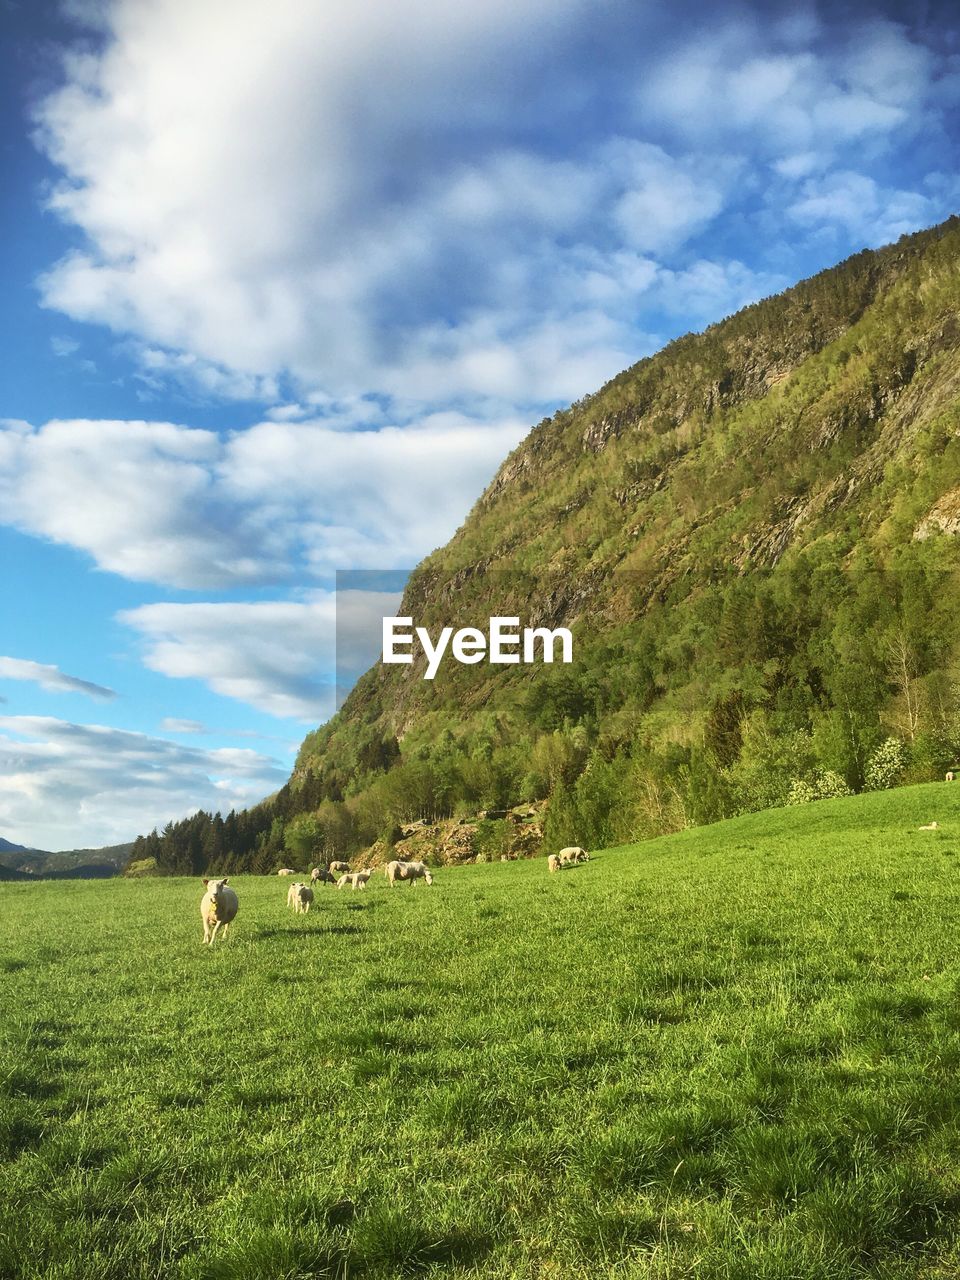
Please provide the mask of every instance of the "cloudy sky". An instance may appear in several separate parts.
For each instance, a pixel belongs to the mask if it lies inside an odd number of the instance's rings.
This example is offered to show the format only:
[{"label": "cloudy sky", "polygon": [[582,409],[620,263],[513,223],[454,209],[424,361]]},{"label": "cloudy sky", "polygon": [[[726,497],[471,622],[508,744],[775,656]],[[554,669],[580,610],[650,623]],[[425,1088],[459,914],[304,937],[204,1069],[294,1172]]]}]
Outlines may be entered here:
[{"label": "cloudy sky", "polygon": [[960,207],[957,154],[960,48],[954,4],[647,3],[643,0],[366,0],[351,6],[314,0],[0,0],[0,207],[2,211],[0,438],[0,838],[53,849],[120,841],[199,807],[228,809],[260,798],[285,780],[299,739],[329,713],[336,570],[406,568],[447,539],[525,428],[670,340],[857,251],[938,221]]}]

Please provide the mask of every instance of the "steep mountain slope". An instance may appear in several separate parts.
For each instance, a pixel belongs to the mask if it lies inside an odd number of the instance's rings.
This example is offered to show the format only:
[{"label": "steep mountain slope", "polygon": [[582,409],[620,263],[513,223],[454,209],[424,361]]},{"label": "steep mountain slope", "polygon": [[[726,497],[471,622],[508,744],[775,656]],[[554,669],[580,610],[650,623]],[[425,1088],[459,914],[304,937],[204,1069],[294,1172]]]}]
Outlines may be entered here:
[{"label": "steep mountain slope", "polygon": [[357,847],[411,819],[549,798],[547,839],[621,840],[784,800],[792,782],[823,791],[933,776],[960,751],[959,669],[953,642],[960,616],[956,539],[960,516],[960,220],[854,258],[636,364],[593,395],[540,423],[506,461],[451,543],[426,559],[409,581],[401,611],[423,626],[482,625],[493,614],[518,615],[522,624],[567,625],[576,637],[576,661],[569,667],[445,666],[426,682],[422,657],[409,667],[376,667],[359,681],[340,713],[303,743],[292,782],[261,815],[254,842],[261,853]]},{"label": "steep mountain slope", "polygon": [[[960,529],[955,409],[960,391],[959,228],[953,221],[877,253],[866,252],[701,334],[687,337],[621,375],[598,393],[537,426],[504,464],[456,537],[422,564],[406,593],[402,611],[434,623],[444,620],[454,599],[462,609],[503,599],[518,606],[532,585],[542,587],[525,613],[535,621],[578,623],[587,614],[615,626],[627,596],[663,594],[678,578],[774,567],[792,546],[812,547],[820,538],[839,539],[850,554],[866,539],[883,564],[903,542]],[[377,672],[382,710],[394,727],[404,729],[404,709],[443,687],[424,688],[420,668]],[[497,571],[524,574],[512,591]],[[360,690],[342,717],[348,720],[365,692]],[[491,682],[502,683],[503,670],[484,670]],[[313,740],[307,740],[302,764],[310,761]]]}]

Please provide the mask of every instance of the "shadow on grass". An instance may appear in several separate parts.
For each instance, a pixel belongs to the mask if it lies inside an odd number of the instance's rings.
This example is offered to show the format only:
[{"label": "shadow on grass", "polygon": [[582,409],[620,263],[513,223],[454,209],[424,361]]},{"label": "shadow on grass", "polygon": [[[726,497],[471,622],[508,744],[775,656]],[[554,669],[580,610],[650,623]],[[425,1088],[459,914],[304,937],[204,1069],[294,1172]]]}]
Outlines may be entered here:
[{"label": "shadow on grass", "polygon": [[61,1092],[61,1086],[53,1081],[20,1071],[14,1071],[6,1079],[0,1087],[0,1096],[28,1098],[34,1100],[49,1099]]},{"label": "shadow on grass", "polygon": [[360,1027],[344,1034],[342,1042],[344,1046],[358,1053],[378,1053],[390,1055],[410,1056],[431,1051],[432,1045],[405,1035],[401,1032],[383,1028]]},{"label": "shadow on grass", "polygon": [[310,936],[356,934],[364,932],[359,926],[350,924],[328,925],[318,923],[315,927],[292,924],[283,926],[260,928],[255,936],[255,941],[274,941],[280,939],[285,940],[297,936]]},{"label": "shadow on grass", "polygon": [[36,1149],[42,1143],[44,1132],[42,1125],[31,1119],[20,1116],[8,1117],[0,1115],[0,1156],[5,1160],[14,1160],[22,1153]]},{"label": "shadow on grass", "polygon": [[488,1235],[466,1226],[430,1228],[409,1208],[380,1210],[356,1219],[352,1204],[343,1201],[343,1214],[325,1215],[326,1221],[302,1226],[291,1231],[270,1227],[256,1231],[232,1252],[204,1262],[196,1274],[206,1280],[276,1280],[280,1277],[308,1277],[312,1280],[356,1280],[417,1275],[436,1267],[475,1267],[492,1247]]},{"label": "shadow on grass", "polygon": [[69,1023],[53,1020],[39,1020],[34,1023],[29,1032],[26,1040],[27,1048],[59,1049],[63,1044],[71,1028]]},{"label": "shadow on grass", "polygon": [[375,976],[368,979],[364,985],[365,990],[372,992],[394,992],[400,989],[421,989],[434,988],[435,984],[422,979],[383,977]]},{"label": "shadow on grass", "polygon": [[408,1208],[376,1210],[360,1219],[355,1226],[349,1248],[350,1275],[368,1275],[401,1276],[414,1275],[436,1266],[463,1267],[475,1265],[489,1252],[492,1242],[486,1233],[467,1224],[450,1227],[435,1227],[423,1222]]}]

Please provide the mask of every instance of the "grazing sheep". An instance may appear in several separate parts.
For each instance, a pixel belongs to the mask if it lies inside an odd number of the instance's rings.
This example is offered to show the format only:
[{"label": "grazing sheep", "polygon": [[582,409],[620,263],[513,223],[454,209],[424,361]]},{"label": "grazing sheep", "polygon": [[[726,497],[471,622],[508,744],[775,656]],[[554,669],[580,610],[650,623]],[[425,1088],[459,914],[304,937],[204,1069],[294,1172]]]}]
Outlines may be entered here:
[{"label": "grazing sheep", "polygon": [[364,890],[372,874],[372,870],[362,870],[357,872],[344,874],[337,882],[338,889],[343,888],[346,884],[353,889],[359,889]]},{"label": "grazing sheep", "polygon": [[938,825],[937,821],[933,821],[933,822],[919,827],[918,830],[924,831],[927,830],[938,830]]},{"label": "grazing sheep", "polygon": [[218,931],[222,925],[225,938],[230,924],[236,916],[239,904],[237,893],[229,886],[227,877],[218,880],[202,879],[206,890],[199,906],[204,930],[203,944],[212,945]]},{"label": "grazing sheep", "polygon": [[392,888],[397,881],[408,881],[412,886],[418,879],[423,878],[428,885],[432,884],[432,876],[426,864],[421,861],[406,862],[395,860],[387,864],[386,874]]},{"label": "grazing sheep", "polygon": [[314,899],[314,892],[312,888],[301,882],[296,882],[290,886],[288,891],[287,906],[293,906],[295,912],[306,914],[309,910],[310,905]]},{"label": "grazing sheep", "polygon": [[575,865],[589,860],[589,856],[585,849],[578,846],[571,846],[563,849],[556,855],[559,860],[560,866],[566,866]]},{"label": "grazing sheep", "polygon": [[945,781],[950,782],[954,781],[955,775],[953,771],[948,771],[945,776]]},{"label": "grazing sheep", "polygon": [[341,861],[334,861],[329,864],[329,871],[336,873],[350,873],[350,868],[349,863]]},{"label": "grazing sheep", "polygon": [[336,877],[325,867],[314,867],[311,872],[311,884],[314,885],[320,882],[334,884],[336,883]]},{"label": "grazing sheep", "polygon": [[547,859],[547,863],[549,872],[552,873],[559,871],[561,865],[559,859],[556,854],[550,854]]},{"label": "grazing sheep", "polygon": [[277,871],[277,875],[280,877],[289,876],[293,876],[298,873],[293,869],[287,868],[282,868]]}]

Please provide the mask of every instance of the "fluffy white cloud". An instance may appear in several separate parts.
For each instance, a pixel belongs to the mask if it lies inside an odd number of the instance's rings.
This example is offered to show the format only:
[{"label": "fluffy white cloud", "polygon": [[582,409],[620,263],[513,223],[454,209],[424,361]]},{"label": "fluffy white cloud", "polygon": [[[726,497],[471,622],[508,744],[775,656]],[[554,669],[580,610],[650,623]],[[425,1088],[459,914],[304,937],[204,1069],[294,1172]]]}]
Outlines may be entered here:
[{"label": "fluffy white cloud", "polygon": [[334,709],[333,677],[336,615],[334,593],[322,593],[310,603],[286,602],[151,604],[121,613],[119,619],[139,632],[146,642],[144,660],[148,667],[170,677],[200,679],[213,691],[279,717],[295,717],[313,724],[328,718]]},{"label": "fluffy white cloud", "polygon": [[64,673],[55,665],[38,663],[34,661],[0,656],[0,678],[34,683],[46,691],[55,692],[81,693],[102,700],[109,700],[116,697],[115,691],[105,687]]},{"label": "fluffy white cloud", "polygon": [[11,841],[54,850],[123,842],[199,808],[227,811],[254,803],[286,781],[287,770],[269,757],[250,750],[226,748],[204,751],[141,734],[95,725],[78,725],[45,716],[0,717],[0,832]]},{"label": "fluffy white cloud", "polygon": [[385,427],[377,431],[342,431],[317,422],[265,422],[229,436],[165,423],[58,420],[36,429],[19,422],[0,423],[0,522],[89,553],[100,567],[131,579],[199,589],[286,582],[351,567],[410,567],[454,532],[470,505],[525,429],[517,419],[488,427],[454,414],[434,416],[410,428]]},{"label": "fluffy white cloud", "polygon": [[[453,9],[442,0],[376,1],[359,6],[303,5],[297,0],[214,0],[188,7],[178,0],[119,0],[105,13],[109,34],[101,54],[72,57],[65,88],[43,101],[37,112],[39,138],[66,178],[51,197],[51,207],[86,233],[88,241],[45,278],[47,302],[75,317],[95,320],[213,366],[257,377],[287,367],[310,376],[366,377],[384,355],[380,311],[437,265],[430,226],[413,214],[439,154],[454,157],[463,129],[499,130],[513,114],[511,90],[531,67],[531,50],[550,51],[555,37],[588,9],[585,0],[501,0]],[[553,203],[536,188],[538,211],[553,218]]]},{"label": "fluffy white cloud", "polygon": [[[343,589],[317,592],[309,600],[241,603],[151,604],[122,612],[118,618],[143,638],[145,665],[167,677],[198,679],[214,692],[281,718],[296,718],[312,724],[326,720],[361,673],[378,660],[384,615],[395,613],[402,599],[400,591]],[[179,734],[209,734],[217,732],[199,721],[168,717],[161,722],[161,731]],[[376,574],[348,574],[352,583],[374,578]]]},{"label": "fluffy white cloud", "polygon": [[[650,324],[638,316],[659,307],[659,272],[688,269],[687,247],[734,208],[746,240],[769,174],[789,185],[932,128],[947,103],[943,59],[897,25],[847,15],[828,31],[825,18],[722,8],[706,32],[693,22],[650,35],[657,16],[616,1],[599,12],[584,0],[503,0],[455,8],[441,0],[375,0],[353,7],[266,0],[115,0],[100,11],[105,30],[100,51],[71,57],[64,86],[37,107],[38,138],[63,175],[50,205],[85,237],[41,282],[46,305],[129,336],[139,356],[144,395],[169,383],[192,382],[207,395],[276,398],[287,374],[299,399],[387,395],[430,409],[455,404],[474,413],[486,398],[515,407],[579,397],[641,354]],[[651,278],[631,304],[599,302],[594,260],[610,265],[627,253],[658,257]],[[719,250],[706,256],[723,275],[739,254]],[[595,46],[609,53],[600,77],[587,51]],[[936,217],[942,207],[916,204],[915,219]],[[781,210],[799,198],[790,190],[778,194]],[[721,312],[738,301],[732,294],[715,300]]]},{"label": "fluffy white cloud", "polygon": [[803,184],[799,198],[788,208],[788,215],[798,223],[812,228],[844,229],[862,238],[865,243],[876,246],[892,241],[934,218],[935,201],[920,193],[883,187],[870,177],[856,172],[842,171]]},{"label": "fluffy white cloud", "polygon": [[690,39],[641,80],[637,107],[643,118],[652,119],[696,146],[720,140],[728,147],[738,139],[751,153],[775,158],[806,151],[829,158],[851,143],[872,145],[902,131],[916,130],[922,118],[921,110],[933,94],[937,54],[911,38],[901,26],[861,15],[839,16],[840,26],[829,30],[817,20],[799,25],[766,22],[760,13],[743,9],[734,17],[723,13],[709,33]]}]

